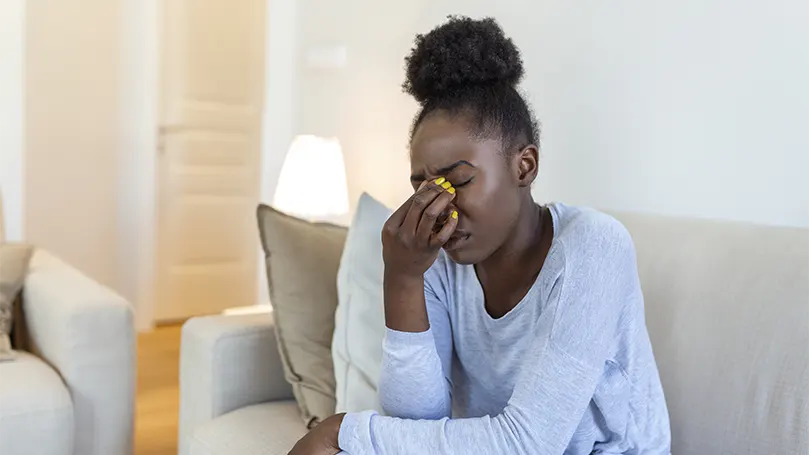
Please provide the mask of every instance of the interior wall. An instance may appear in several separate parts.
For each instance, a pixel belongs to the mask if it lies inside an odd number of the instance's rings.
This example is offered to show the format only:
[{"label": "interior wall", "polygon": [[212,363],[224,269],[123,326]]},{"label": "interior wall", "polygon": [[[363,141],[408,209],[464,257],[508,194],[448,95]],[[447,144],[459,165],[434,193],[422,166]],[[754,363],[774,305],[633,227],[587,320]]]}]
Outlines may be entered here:
[{"label": "interior wall", "polygon": [[[156,27],[156,0],[85,1],[79,9],[72,2],[8,0],[0,3],[0,188],[3,200],[5,237],[10,240],[23,240],[50,250],[91,277],[116,290],[138,306],[149,305],[152,269],[150,239],[154,226],[151,217],[153,190],[154,118],[152,105],[156,102],[154,62],[149,60],[156,55],[157,34],[149,31]],[[150,326],[147,312],[138,312],[140,328]]]},{"label": "interior wall", "polygon": [[[543,13],[541,46],[532,47],[527,84],[545,126],[546,166],[536,190],[537,196],[606,208],[736,220],[778,225],[809,226],[809,3],[802,0],[777,0],[768,2],[687,0],[680,2],[591,2],[586,18],[576,8],[560,3]],[[530,37],[521,32],[519,42],[531,43]]]},{"label": "interior wall", "polygon": [[[613,2],[516,1],[450,0],[397,3],[351,0],[337,4],[302,0],[297,25],[297,88],[294,131],[337,135],[343,143],[351,198],[355,202],[361,191],[369,191],[389,205],[398,205],[411,191],[408,180],[407,130],[418,106],[399,90],[403,79],[403,58],[411,47],[415,33],[426,33],[449,14],[496,17],[522,51],[528,73],[522,87],[543,125],[541,174],[533,192],[539,201],[555,200],[609,209],[735,220],[778,225],[809,226],[809,27],[809,3],[802,0],[747,1],[693,0],[671,3],[620,0]],[[346,45],[349,59],[345,68],[322,70],[306,65],[306,50],[321,45]]]},{"label": "interior wall", "polygon": [[23,0],[5,0],[0,3],[0,191],[2,199],[2,214],[0,221],[4,223],[0,228],[0,238],[4,236],[6,240],[18,241],[23,239],[24,221],[23,203],[24,193],[24,97],[25,1]]},{"label": "interior wall", "polygon": [[[298,52],[296,28],[298,19],[297,0],[276,0],[267,2],[267,11],[265,75],[265,88],[264,115],[262,123],[262,175],[261,202],[271,205],[274,195],[276,185],[286,153],[295,135],[295,120],[296,102],[298,97],[296,75],[296,56]],[[266,304],[269,300],[269,296],[263,252],[258,251],[258,304]]]},{"label": "interior wall", "polygon": [[160,0],[123,0],[120,19],[121,53],[120,57],[121,77],[119,88],[121,94],[119,179],[117,187],[118,199],[117,227],[118,239],[118,291],[136,306],[136,325],[139,330],[149,330],[153,325],[152,317],[155,303],[156,239],[157,154],[158,150],[157,139],[159,93]]},{"label": "interior wall", "polygon": [[157,0],[83,0],[79,9],[76,2],[44,0],[27,3],[26,19],[25,86],[25,239],[51,251],[96,280],[120,293],[136,306],[139,328],[151,325],[150,313],[142,308],[150,303],[154,220],[154,171],[156,114]]},{"label": "interior wall", "polygon": [[119,176],[119,138],[121,47],[118,38],[121,1],[85,0],[80,8],[73,2],[44,0],[27,3],[26,54],[26,236],[28,240],[55,253],[103,284],[116,288],[118,251],[117,222],[117,184]]}]

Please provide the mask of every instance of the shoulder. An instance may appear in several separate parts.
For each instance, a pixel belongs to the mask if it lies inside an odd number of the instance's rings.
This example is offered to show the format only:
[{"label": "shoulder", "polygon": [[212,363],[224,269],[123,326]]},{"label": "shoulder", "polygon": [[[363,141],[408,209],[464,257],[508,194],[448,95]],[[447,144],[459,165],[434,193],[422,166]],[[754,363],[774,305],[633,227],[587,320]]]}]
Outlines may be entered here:
[{"label": "shoulder", "polygon": [[634,245],[630,234],[623,224],[611,216],[591,208],[571,206],[560,204],[552,204],[551,209],[557,217],[556,228],[559,232],[555,236],[564,248],[566,260],[574,263],[607,261],[612,262],[618,259],[634,259]]}]

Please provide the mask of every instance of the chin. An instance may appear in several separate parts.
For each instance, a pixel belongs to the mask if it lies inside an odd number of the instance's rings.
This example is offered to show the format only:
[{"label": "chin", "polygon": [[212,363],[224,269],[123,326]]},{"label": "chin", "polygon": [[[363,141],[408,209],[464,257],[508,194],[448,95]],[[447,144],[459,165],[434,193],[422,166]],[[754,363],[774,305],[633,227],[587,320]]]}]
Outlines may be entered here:
[{"label": "chin", "polygon": [[444,250],[448,257],[454,262],[461,265],[471,265],[479,263],[486,259],[491,254],[491,250],[488,250],[486,245],[479,242],[480,239],[469,234],[465,234],[457,238],[453,238],[444,245]]},{"label": "chin", "polygon": [[480,262],[483,258],[480,257],[480,254],[473,249],[469,248],[460,248],[446,251],[447,256],[455,263],[462,265],[472,265]]},{"label": "chin", "polygon": [[448,242],[444,247],[445,254],[455,263],[462,265],[474,265],[482,262],[492,254],[497,248],[489,248],[489,246],[478,242],[479,239],[468,235],[460,239]]}]

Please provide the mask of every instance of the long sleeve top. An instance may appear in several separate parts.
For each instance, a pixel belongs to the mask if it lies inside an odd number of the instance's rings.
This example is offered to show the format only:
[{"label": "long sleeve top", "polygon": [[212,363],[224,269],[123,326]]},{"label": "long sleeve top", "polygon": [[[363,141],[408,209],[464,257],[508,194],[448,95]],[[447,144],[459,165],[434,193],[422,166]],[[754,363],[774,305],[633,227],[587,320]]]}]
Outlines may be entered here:
[{"label": "long sleeve top", "polygon": [[387,330],[383,348],[383,361],[379,389],[384,416],[372,411],[346,414],[340,429],[339,446],[347,455],[498,454],[670,454],[670,429],[667,408],[645,321],[634,247],[629,234],[619,222],[597,211],[558,204],[549,205],[554,231],[551,248],[536,281],[518,305],[501,318],[492,318],[485,309],[483,291],[473,266],[454,264],[443,252],[425,275],[425,294],[430,326],[427,332],[409,333]]}]

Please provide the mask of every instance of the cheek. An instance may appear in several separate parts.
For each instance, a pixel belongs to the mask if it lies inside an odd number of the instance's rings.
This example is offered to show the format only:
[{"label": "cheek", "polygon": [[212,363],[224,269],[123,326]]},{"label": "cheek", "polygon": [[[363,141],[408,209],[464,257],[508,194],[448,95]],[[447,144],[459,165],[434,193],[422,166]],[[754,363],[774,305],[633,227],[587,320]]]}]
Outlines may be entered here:
[{"label": "cheek", "polygon": [[489,182],[481,181],[473,185],[458,191],[458,196],[453,201],[462,215],[466,218],[470,228],[479,233],[501,230],[503,225],[511,223],[519,211],[520,202],[519,193],[507,185],[494,181]]},{"label": "cheek", "polygon": [[457,197],[453,201],[462,213],[472,220],[479,222],[486,221],[493,216],[497,216],[502,208],[504,200],[502,188],[495,185],[489,184],[481,179],[468,187],[460,189]]}]

